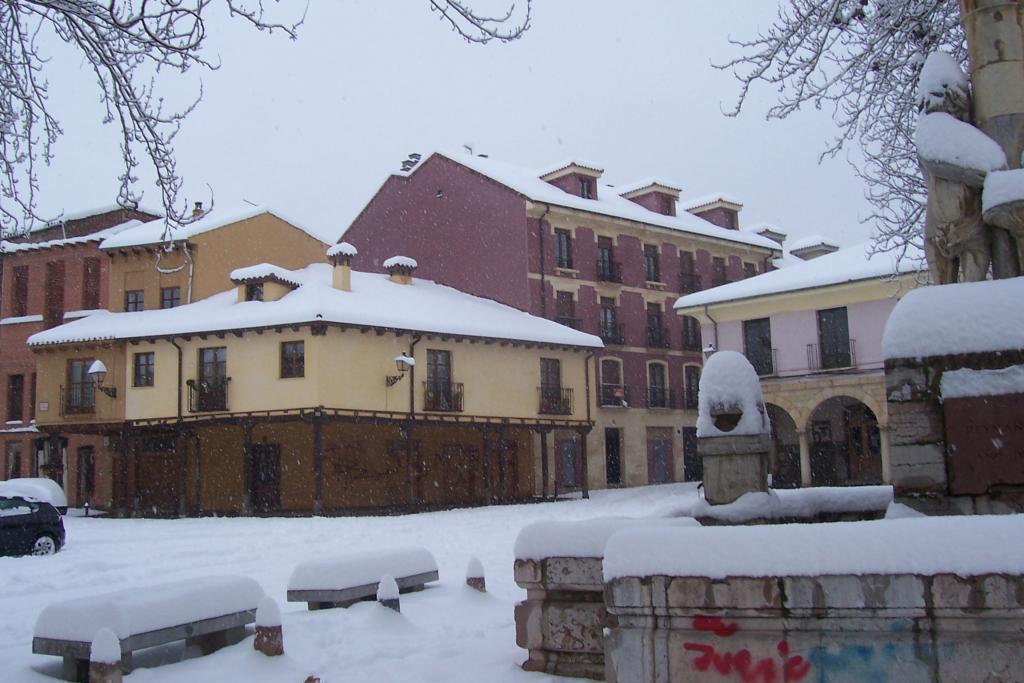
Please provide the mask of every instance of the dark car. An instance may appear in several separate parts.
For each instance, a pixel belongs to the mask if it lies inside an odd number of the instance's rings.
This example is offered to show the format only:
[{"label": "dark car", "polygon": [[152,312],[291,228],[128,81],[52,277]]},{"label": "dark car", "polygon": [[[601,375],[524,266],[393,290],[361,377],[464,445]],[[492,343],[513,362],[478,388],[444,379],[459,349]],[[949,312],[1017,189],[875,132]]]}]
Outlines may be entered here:
[{"label": "dark car", "polygon": [[0,497],[0,555],[47,555],[55,553],[65,544],[65,531],[61,515],[50,503],[13,496]]}]

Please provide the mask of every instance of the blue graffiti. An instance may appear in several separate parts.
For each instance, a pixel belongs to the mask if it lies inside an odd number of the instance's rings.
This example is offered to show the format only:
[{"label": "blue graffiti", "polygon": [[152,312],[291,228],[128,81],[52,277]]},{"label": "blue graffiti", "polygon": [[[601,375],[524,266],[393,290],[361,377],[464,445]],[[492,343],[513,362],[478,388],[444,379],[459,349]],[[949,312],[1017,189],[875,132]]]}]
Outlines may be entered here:
[{"label": "blue graffiti", "polygon": [[837,680],[861,683],[887,683],[893,680],[894,669],[901,661],[901,649],[914,660],[920,660],[913,652],[914,646],[910,644],[899,646],[892,643],[879,646],[858,644],[835,647],[817,646],[810,651],[806,658],[812,663],[817,683],[832,683]]}]

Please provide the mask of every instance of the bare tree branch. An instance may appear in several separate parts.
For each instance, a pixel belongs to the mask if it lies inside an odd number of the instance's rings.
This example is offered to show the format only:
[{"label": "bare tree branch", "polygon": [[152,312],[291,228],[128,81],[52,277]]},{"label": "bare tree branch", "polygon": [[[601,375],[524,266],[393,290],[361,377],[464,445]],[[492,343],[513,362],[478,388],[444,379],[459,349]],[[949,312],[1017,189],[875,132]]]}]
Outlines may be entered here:
[{"label": "bare tree branch", "polygon": [[919,170],[912,138],[917,115],[914,93],[921,66],[929,53],[941,48],[966,64],[966,49],[957,0],[785,0],[773,24],[754,39],[729,41],[743,51],[740,57],[716,67],[732,71],[742,86],[731,116],[739,114],[755,84],[769,85],[778,91],[778,101],[767,110],[767,119],[782,119],[807,106],[829,109],[840,133],[826,144],[822,157],[834,155],[854,141],[859,145],[865,162],[855,168],[867,186],[866,195],[875,209],[868,219],[875,226],[875,249],[903,253],[909,243],[921,243],[926,187]]}]

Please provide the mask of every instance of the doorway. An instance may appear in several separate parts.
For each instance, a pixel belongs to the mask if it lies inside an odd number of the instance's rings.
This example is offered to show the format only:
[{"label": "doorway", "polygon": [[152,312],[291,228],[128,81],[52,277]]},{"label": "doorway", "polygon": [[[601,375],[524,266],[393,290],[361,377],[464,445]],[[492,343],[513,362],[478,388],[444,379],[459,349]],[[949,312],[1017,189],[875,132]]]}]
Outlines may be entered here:
[{"label": "doorway", "polygon": [[608,486],[623,484],[622,477],[621,448],[622,435],[620,428],[605,428],[606,480]]},{"label": "doorway", "polygon": [[252,505],[254,512],[261,513],[273,512],[280,508],[280,476],[281,472],[280,463],[280,446],[276,444],[267,444],[263,443],[252,445],[253,474]]},{"label": "doorway", "polygon": [[650,483],[654,484],[661,483],[668,483],[672,481],[672,449],[673,441],[671,428],[656,428],[652,427],[647,429],[648,473]]}]

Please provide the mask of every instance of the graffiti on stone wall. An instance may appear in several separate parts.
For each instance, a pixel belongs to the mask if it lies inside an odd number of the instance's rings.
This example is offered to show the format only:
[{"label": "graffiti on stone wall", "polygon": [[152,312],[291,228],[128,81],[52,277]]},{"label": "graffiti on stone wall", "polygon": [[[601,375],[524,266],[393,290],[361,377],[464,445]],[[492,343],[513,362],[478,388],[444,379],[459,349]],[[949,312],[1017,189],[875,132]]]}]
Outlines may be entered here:
[{"label": "graffiti on stone wall", "polygon": [[[806,679],[811,669],[811,663],[799,655],[792,654],[787,641],[783,640],[776,644],[777,656],[755,658],[747,648],[731,649],[726,646],[721,648],[706,643],[688,642],[683,643],[684,649],[697,655],[691,662],[695,671],[733,678],[744,683],[797,683]],[[723,639],[732,637],[741,630],[739,624],[732,622],[728,623],[717,617],[698,616],[693,619],[692,627],[695,631],[708,632]]]}]

